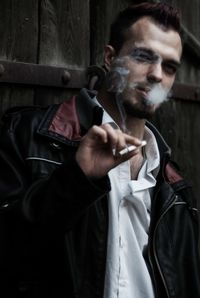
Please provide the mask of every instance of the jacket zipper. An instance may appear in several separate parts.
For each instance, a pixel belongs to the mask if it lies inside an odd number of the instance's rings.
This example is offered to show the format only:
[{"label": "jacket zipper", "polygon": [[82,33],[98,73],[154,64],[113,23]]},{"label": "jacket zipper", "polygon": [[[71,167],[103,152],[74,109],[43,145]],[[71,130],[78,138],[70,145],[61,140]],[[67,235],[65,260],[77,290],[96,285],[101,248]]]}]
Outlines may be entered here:
[{"label": "jacket zipper", "polygon": [[[165,278],[162,272],[157,255],[155,245],[156,247],[156,233],[159,225],[161,221],[166,214],[175,204],[177,200],[177,195],[174,195],[173,201],[172,202],[168,207],[161,215],[157,222],[154,232],[153,239],[153,253],[156,263],[159,272],[162,280],[163,282],[164,287],[168,298],[170,298],[170,296],[167,285],[165,279]],[[154,279],[155,281],[155,274],[153,268],[153,267],[150,256],[150,251],[149,253],[149,257],[151,266],[153,271]]]}]

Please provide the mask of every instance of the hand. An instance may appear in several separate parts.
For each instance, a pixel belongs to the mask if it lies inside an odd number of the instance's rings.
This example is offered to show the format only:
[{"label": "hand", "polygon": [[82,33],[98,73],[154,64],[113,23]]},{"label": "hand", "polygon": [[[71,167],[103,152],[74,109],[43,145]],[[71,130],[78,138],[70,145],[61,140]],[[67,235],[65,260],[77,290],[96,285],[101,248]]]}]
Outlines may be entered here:
[{"label": "hand", "polygon": [[[83,138],[77,151],[76,155],[76,159],[79,165],[85,174],[87,176],[91,178],[101,178],[107,174],[111,169],[115,167],[119,164],[129,159],[140,151],[138,147],[143,143],[138,139],[124,133],[119,129],[115,129],[109,124],[104,124],[100,126],[93,126]],[[136,149],[121,156],[118,152],[123,149],[127,147],[127,144],[133,145],[137,147]],[[115,154],[112,153],[115,152]]]}]

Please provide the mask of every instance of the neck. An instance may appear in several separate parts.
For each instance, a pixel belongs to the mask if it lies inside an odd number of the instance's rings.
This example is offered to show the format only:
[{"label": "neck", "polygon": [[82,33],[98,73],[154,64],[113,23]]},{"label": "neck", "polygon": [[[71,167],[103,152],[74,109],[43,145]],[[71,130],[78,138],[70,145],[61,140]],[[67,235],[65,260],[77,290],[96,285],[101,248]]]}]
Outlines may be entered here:
[{"label": "neck", "polygon": [[[97,99],[102,106],[106,111],[113,119],[124,132],[124,125],[118,106],[114,97],[110,94],[103,88],[98,92]],[[128,134],[138,138],[142,140],[143,139],[145,123],[145,119],[135,118],[137,117],[132,117],[128,115],[126,115],[125,124],[126,131]]]}]

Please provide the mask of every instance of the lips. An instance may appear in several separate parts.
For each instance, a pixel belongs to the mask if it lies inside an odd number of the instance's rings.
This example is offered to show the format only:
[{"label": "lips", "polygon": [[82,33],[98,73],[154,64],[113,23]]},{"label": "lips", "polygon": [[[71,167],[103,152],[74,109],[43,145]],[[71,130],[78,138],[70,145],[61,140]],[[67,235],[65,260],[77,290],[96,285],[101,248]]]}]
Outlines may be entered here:
[{"label": "lips", "polygon": [[151,89],[150,87],[141,86],[137,86],[136,89],[136,91],[144,97],[147,97],[148,93],[152,90]]}]

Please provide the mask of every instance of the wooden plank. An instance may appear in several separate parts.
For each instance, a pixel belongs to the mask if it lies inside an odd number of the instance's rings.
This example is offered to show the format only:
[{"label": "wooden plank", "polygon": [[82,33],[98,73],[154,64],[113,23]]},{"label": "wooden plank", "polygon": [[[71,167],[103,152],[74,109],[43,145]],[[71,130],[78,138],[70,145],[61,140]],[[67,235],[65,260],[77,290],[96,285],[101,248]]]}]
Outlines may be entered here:
[{"label": "wooden plank", "polygon": [[[35,63],[37,59],[37,35],[38,21],[37,17],[38,13],[38,1],[32,0],[27,1],[25,0],[21,0],[20,2],[16,0],[6,1],[8,0],[0,0],[0,41],[1,39],[0,48],[0,59],[5,60],[31,62]],[[6,109],[14,105],[28,105],[33,103],[34,93],[32,89],[22,88],[14,88],[16,87],[9,88],[6,86],[1,86],[0,99],[0,114]]]},{"label": "wooden plank", "polygon": [[181,13],[181,17],[183,25],[186,29],[189,34],[186,38],[186,43],[189,43],[184,45],[183,57],[182,62],[182,66],[178,74],[177,80],[182,83],[185,83],[199,85],[200,81],[200,65],[198,56],[199,56],[198,50],[198,46],[200,42],[200,24],[199,20],[200,16],[200,1],[198,0],[185,1],[177,0],[173,0],[172,3],[180,9]]},{"label": "wooden plank", "polygon": [[86,82],[86,69],[84,68],[75,69],[63,67],[52,66],[32,63],[16,62],[0,60],[0,83],[5,83],[18,85],[35,86],[41,86],[63,88],[81,88]]},{"label": "wooden plank", "polygon": [[134,1],[112,0],[108,1],[104,0],[96,0],[92,1],[91,0],[90,9],[91,21],[90,19],[91,27],[91,64],[95,64],[102,65],[103,61],[103,56],[104,46],[108,43],[109,35],[109,31],[110,25],[113,21],[119,11],[126,7],[132,2],[133,5]]},{"label": "wooden plank", "polygon": [[40,35],[39,58],[38,63],[61,66],[67,66],[69,65],[73,66],[77,65],[79,67],[88,65],[89,61],[89,0],[82,1],[80,0],[48,0],[44,1],[41,1],[40,14]]},{"label": "wooden plank", "polygon": [[200,40],[200,25],[199,21],[200,17],[200,1],[198,0],[185,1],[179,0],[172,0],[173,4],[177,6],[181,11],[182,21],[183,23],[186,27],[196,38]]},{"label": "wooden plank", "polygon": [[[40,35],[39,50],[38,63],[57,66],[77,68],[86,67],[89,63],[90,52],[89,47],[89,40],[90,36],[89,31],[89,0],[82,1],[82,0],[48,0],[44,1],[41,1],[41,5],[39,10],[40,16]],[[60,98],[57,97],[57,92],[54,99],[54,90],[46,89],[46,93],[45,91],[37,88],[35,96],[35,103],[47,104],[63,100],[73,93],[72,91],[59,90]]]}]

